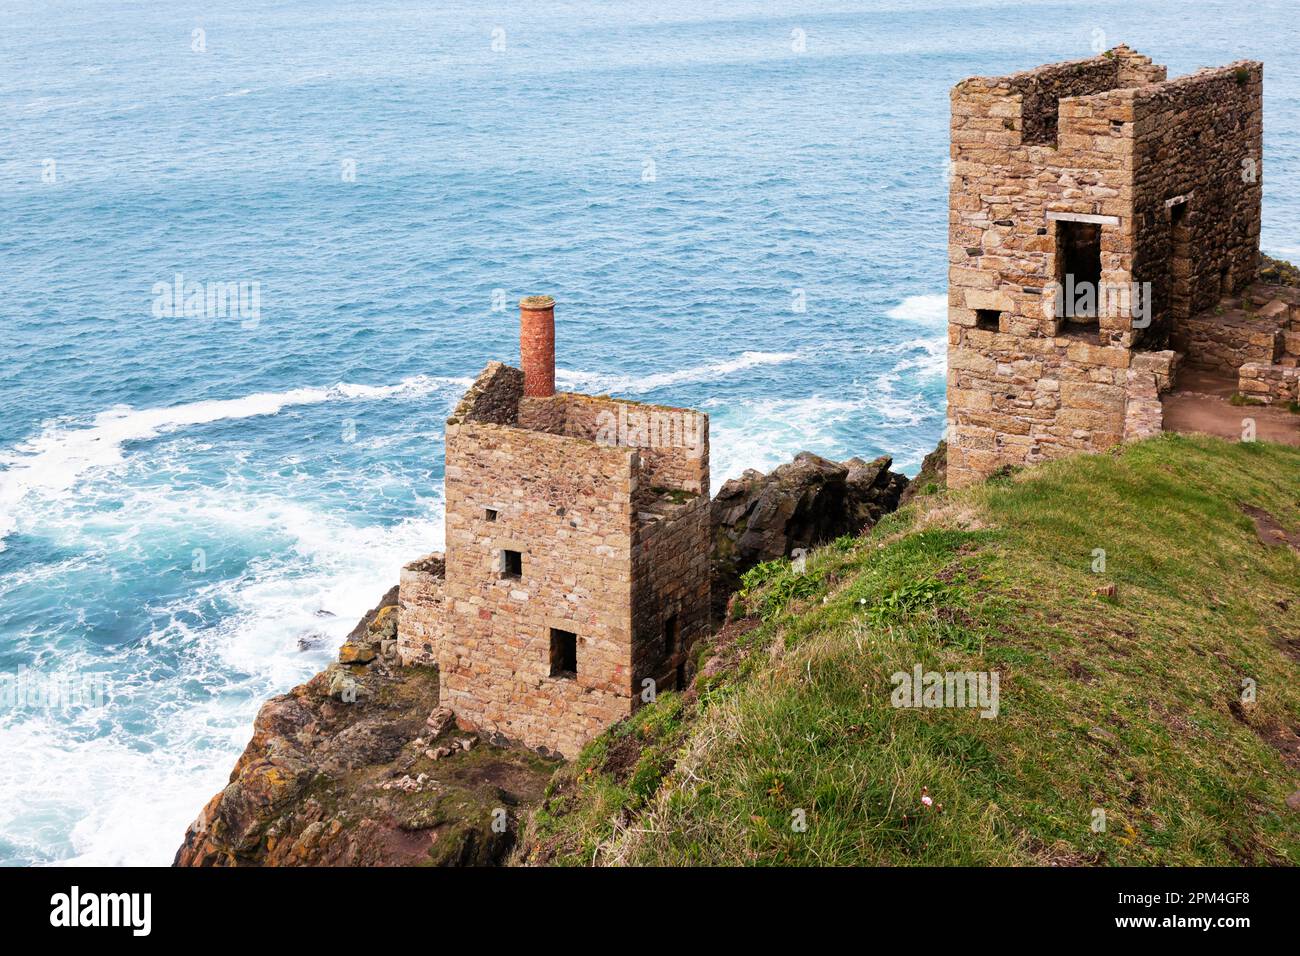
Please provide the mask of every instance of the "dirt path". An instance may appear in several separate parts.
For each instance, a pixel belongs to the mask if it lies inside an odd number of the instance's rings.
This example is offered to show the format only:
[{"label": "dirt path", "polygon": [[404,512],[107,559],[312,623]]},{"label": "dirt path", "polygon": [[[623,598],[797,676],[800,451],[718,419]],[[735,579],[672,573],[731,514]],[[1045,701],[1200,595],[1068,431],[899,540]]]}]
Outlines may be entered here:
[{"label": "dirt path", "polygon": [[1300,416],[1281,408],[1265,406],[1233,406],[1227,401],[1236,391],[1236,381],[1229,376],[1192,368],[1182,368],[1178,374],[1178,388],[1162,398],[1165,430],[1184,433],[1195,432],[1212,435],[1231,440],[1241,440],[1244,419],[1254,419],[1256,427],[1256,437],[1260,440],[1300,446]]}]

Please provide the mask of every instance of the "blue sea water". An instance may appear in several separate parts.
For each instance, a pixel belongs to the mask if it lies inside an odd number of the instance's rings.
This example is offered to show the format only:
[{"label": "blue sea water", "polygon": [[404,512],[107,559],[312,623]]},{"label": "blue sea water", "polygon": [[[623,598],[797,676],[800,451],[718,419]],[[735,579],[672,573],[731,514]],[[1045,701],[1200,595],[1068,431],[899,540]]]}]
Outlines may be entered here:
[{"label": "blue sea water", "polygon": [[[1002,73],[1127,42],[1181,73],[1247,56],[1266,61],[1265,250],[1299,256],[1300,60],[1294,2],[716,2],[226,2],[222,4],[4,0],[0,10],[0,670],[0,753],[0,863],[166,864],[201,805],[224,784],[261,701],[317,672],[406,561],[441,545],[442,420],[466,384],[489,359],[517,359],[517,297],[542,291],[556,295],[561,386],[705,408],[711,414],[715,484],[747,467],[769,468],[804,448],[834,457],[888,453],[912,473],[943,430],[947,89],[965,75]],[[258,316],[158,315],[155,284],[185,281],[258,283]],[[93,687],[91,705],[41,702],[54,686]]]}]

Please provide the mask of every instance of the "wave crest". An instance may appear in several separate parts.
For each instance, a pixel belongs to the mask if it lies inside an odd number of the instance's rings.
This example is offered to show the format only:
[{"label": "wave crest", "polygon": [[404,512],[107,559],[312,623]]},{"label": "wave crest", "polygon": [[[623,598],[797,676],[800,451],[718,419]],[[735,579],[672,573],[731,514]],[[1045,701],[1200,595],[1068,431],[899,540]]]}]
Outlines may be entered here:
[{"label": "wave crest", "polygon": [[179,429],[221,421],[274,415],[288,407],[347,400],[358,401],[423,397],[445,388],[469,386],[471,379],[417,375],[394,384],[377,386],[346,383],[325,387],[305,387],[279,392],[260,392],[233,399],[201,401],[163,408],[137,409],[122,404],[96,414],[88,425],[48,424],[42,434],[19,445],[0,459],[6,470],[0,472],[0,550],[5,538],[17,528],[16,507],[29,493],[56,494],[72,487],[88,471],[112,467],[122,461],[124,443],[148,440]]}]

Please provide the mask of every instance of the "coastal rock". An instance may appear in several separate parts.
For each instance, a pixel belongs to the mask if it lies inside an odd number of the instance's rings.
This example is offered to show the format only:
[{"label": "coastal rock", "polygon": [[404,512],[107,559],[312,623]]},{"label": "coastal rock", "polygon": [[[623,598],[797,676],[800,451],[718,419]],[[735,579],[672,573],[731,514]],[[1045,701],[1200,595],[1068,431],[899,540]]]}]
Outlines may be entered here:
[{"label": "coastal rock", "polygon": [[[180,866],[301,865],[488,865],[502,861],[515,841],[515,808],[538,800],[556,765],[530,751],[477,744],[476,738],[455,738],[454,714],[438,707],[437,673],[432,667],[400,667],[392,656],[372,655],[366,665],[335,663],[304,684],[265,703],[256,718],[253,737],[234,768],[227,786],[210,801],[187,831],[174,863]],[[396,587],[355,628],[348,643],[373,650],[378,636],[396,628]],[[455,751],[456,760],[440,760]]]},{"label": "coastal rock", "polygon": [[804,451],[766,475],[752,469],[725,483],[712,502],[713,550],[713,593],[718,612],[738,586],[742,572],[761,562],[789,556],[795,548],[808,548],[846,534],[858,534],[874,525],[882,516],[896,509],[909,479],[890,470],[892,459],[886,455],[869,462],[855,457],[840,464]]},{"label": "coastal rock", "polygon": [[326,640],[326,635],[315,631],[302,634],[297,640],[297,646],[300,651],[305,651],[312,650],[322,645]]},{"label": "coastal rock", "polygon": [[377,655],[377,650],[373,644],[366,642],[358,642],[348,641],[339,649],[339,663],[350,664],[367,664],[374,660]]},{"label": "coastal rock", "polygon": [[932,494],[947,487],[947,441],[941,440],[933,451],[926,455],[921,468],[916,477],[911,480],[900,499],[899,506],[903,506],[919,495]]},{"label": "coastal rock", "polygon": [[1276,259],[1261,253],[1258,274],[1258,279],[1263,282],[1294,287],[1300,287],[1300,268],[1287,261]]}]

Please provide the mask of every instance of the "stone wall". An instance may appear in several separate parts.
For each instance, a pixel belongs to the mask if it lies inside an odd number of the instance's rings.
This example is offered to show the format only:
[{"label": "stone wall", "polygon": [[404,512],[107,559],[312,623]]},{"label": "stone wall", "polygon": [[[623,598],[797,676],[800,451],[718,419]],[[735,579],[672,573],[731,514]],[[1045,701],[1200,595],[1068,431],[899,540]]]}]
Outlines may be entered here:
[{"label": "stone wall", "polygon": [[[1259,64],[1237,64],[1166,83],[1164,69],[1123,46],[1090,60],[1054,65],[1006,77],[967,79],[952,90],[949,268],[948,481],[957,488],[1009,465],[1025,465],[1075,452],[1103,450],[1129,438],[1156,433],[1163,427],[1159,394],[1172,380],[1173,358],[1165,349],[1175,314],[1174,261],[1204,263],[1188,269],[1187,303],[1202,302],[1202,286],[1226,266],[1229,286],[1243,282],[1253,268],[1251,256],[1258,239],[1258,184],[1243,182],[1240,161],[1258,145]],[[1099,282],[1115,296],[1097,315],[1074,320],[1058,308],[1057,288],[1067,280],[1066,238],[1092,228],[1099,231]],[[1204,220],[1193,212],[1171,213],[1174,191],[1185,188],[1204,205]],[[1149,326],[1140,320],[1142,300],[1130,294],[1135,284],[1150,281],[1156,296]]]},{"label": "stone wall", "polygon": [[1186,356],[1189,365],[1233,375],[1244,363],[1273,364],[1283,349],[1283,333],[1277,324],[1265,322],[1239,311],[1225,312],[1216,308],[1180,321],[1171,344]]},{"label": "stone wall", "polygon": [[591,441],[603,445],[635,447],[639,452],[642,490],[673,489],[699,493],[708,491],[709,453],[707,416],[694,410],[571,393],[560,393],[546,398],[523,398],[518,407],[517,425],[522,428]]},{"label": "stone wall", "polygon": [[524,385],[524,372],[495,361],[488,364],[458,403],[450,418],[449,424],[465,421],[489,422],[500,424],[512,424],[517,421]]},{"label": "stone wall", "polygon": [[1116,58],[1095,57],[1089,59],[1052,64],[1006,77],[1009,89],[1021,99],[1020,144],[1056,146],[1058,133],[1058,104],[1064,98],[1087,95],[1112,89],[1123,84],[1120,78],[1120,61]]},{"label": "stone wall", "polygon": [[646,515],[638,522],[633,549],[633,651],[632,666],[637,705],[641,703],[640,693],[646,678],[654,679],[657,690],[681,690],[690,677],[690,651],[697,639],[710,633],[710,562],[711,540],[709,499],[705,493],[678,505],[670,505],[663,516]]},{"label": "stone wall", "polygon": [[[1242,297],[1242,306],[1245,311],[1264,321],[1276,324],[1280,332],[1282,340],[1282,362],[1290,358],[1300,362],[1300,288],[1278,284],[1272,281],[1262,281],[1244,289]],[[1273,271],[1266,268],[1260,275]]]},{"label": "stone wall", "polygon": [[1158,352],[1134,352],[1126,377],[1127,405],[1126,403],[1123,440],[1130,441],[1151,437],[1163,431],[1164,415],[1160,395],[1174,388],[1180,358],[1179,354],[1169,349]]},{"label": "stone wall", "polygon": [[1300,399],[1297,389],[1300,381],[1300,370],[1293,366],[1288,366],[1250,362],[1242,365],[1239,370],[1238,383],[1238,391],[1244,397],[1268,404],[1294,402]]},{"label": "stone wall", "polygon": [[[440,704],[453,708],[464,725],[571,757],[590,737],[631,711],[631,648],[632,498],[635,491],[635,451],[576,442],[565,437],[501,425],[469,422],[447,425],[446,507],[448,636],[440,657]],[[551,629],[577,634],[577,671],[575,676],[551,674]],[[521,576],[506,577],[500,555],[507,549],[521,554]]]},{"label": "stone wall", "polygon": [[1123,440],[1129,351],[1122,346],[1129,324],[1126,315],[1102,317],[1094,334],[1073,333],[1056,313],[1052,288],[1057,276],[1057,214],[1104,221],[1100,253],[1102,281],[1127,285],[1131,277],[1127,216],[1131,198],[1125,187],[1131,165],[1131,118],[1120,103],[1098,111],[1085,108],[1086,98],[1069,98],[1056,103],[1056,141],[1042,144],[1047,92],[1079,88],[1091,91],[1121,82],[1117,60],[1104,57],[996,78],[971,78],[952,91],[949,274],[948,466],[950,484],[957,488],[1007,465],[1023,465],[1072,452],[1103,447]]},{"label": "stone wall", "polygon": [[596,441],[602,444],[615,443],[637,448],[639,455],[643,490],[672,489],[707,495],[709,491],[709,459],[708,416],[693,410],[618,400],[603,396],[570,395],[565,433],[571,436]]},{"label": "stone wall", "polygon": [[1154,321],[1138,340],[1149,347],[1163,348],[1182,321],[1230,296],[1255,279],[1258,263],[1262,184],[1262,64],[1244,61],[1124,93],[1133,111],[1133,201],[1135,280],[1152,284]]},{"label": "stone wall", "polygon": [[519,404],[517,423],[519,427],[563,436],[566,432],[566,426],[570,396],[564,392],[542,398],[525,396]]},{"label": "stone wall", "polygon": [[397,651],[402,664],[436,664],[445,632],[446,621],[445,596],[445,564],[442,553],[433,553],[408,564],[400,571],[399,598],[400,612],[397,629]]},{"label": "stone wall", "polygon": [[[1129,214],[1131,210],[1132,103],[1104,100],[1094,109],[1094,97],[1074,97],[1057,103],[1057,137],[1050,145],[1034,142],[1034,126],[1042,126],[1046,90],[1079,88],[1091,90],[1120,82],[1119,60],[1132,62],[1132,73],[1145,65],[1151,76],[1162,75],[1163,68],[1150,66],[1150,60],[1119,48],[1117,56],[1057,65],[1000,78],[970,78],[952,90],[949,273],[950,322],[965,329],[977,326],[977,309],[1000,312],[997,330],[1018,335],[1054,335],[1063,329],[1052,307],[1051,284],[1057,279],[1056,216],[1100,218],[1113,228],[1102,231],[1102,279],[1117,284],[1130,282],[1132,266]],[[1119,344],[1129,329],[1126,315],[1102,322],[1104,344]],[[1036,115],[1024,115],[1027,92]]]},{"label": "stone wall", "polygon": [[1128,382],[1133,353],[1126,349],[1094,345],[1065,338],[1026,337],[972,329],[964,330],[962,345],[949,353],[949,483],[955,487],[990,474],[1005,465],[1028,465],[1074,453],[1110,447],[1124,440],[1129,399]]}]

